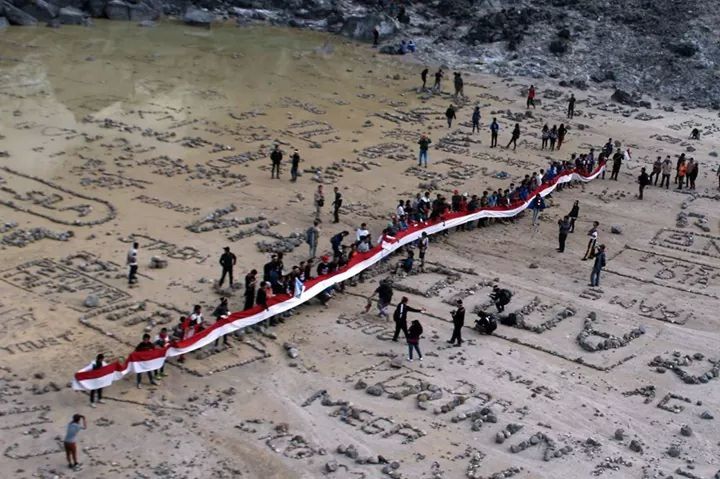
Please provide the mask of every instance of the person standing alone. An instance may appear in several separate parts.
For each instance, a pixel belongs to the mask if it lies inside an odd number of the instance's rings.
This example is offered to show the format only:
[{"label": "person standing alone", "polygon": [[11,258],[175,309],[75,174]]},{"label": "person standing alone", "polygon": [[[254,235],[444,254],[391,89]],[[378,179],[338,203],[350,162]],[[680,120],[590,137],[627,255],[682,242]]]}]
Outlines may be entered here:
[{"label": "person standing alone", "polygon": [[475,106],[472,116],[471,120],[472,122],[472,133],[478,132],[479,134],[480,126],[480,118],[481,120],[480,108],[479,106]]},{"label": "person standing alone", "polygon": [[82,430],[87,429],[87,426],[85,417],[79,414],[75,414],[72,419],[72,421],[68,424],[66,434],[64,440],[64,447],[69,468],[74,469],[78,469],[81,465],[77,460],[77,444],[76,446],[77,434]]},{"label": "person standing alone", "polygon": [[291,157],[291,181],[296,183],[297,179],[299,170],[299,164],[301,159],[299,154],[297,150],[295,150]]},{"label": "person standing alone", "polygon": [[534,85],[531,85],[529,89],[527,97],[526,108],[528,109],[532,106],[533,109],[535,109],[535,101],[536,91]]},{"label": "person standing alone", "polygon": [[598,252],[595,256],[595,260],[591,274],[590,285],[592,287],[599,287],[599,283],[601,271],[606,265],[606,260],[605,245],[600,245],[598,248]]},{"label": "person standing alone", "polygon": [[270,155],[272,165],[271,174],[271,179],[275,178],[279,179],[280,171],[280,167],[283,156],[283,152],[279,149],[279,145],[276,144]]},{"label": "person standing alone", "polygon": [[127,264],[129,268],[128,281],[128,285],[131,285],[137,283],[138,261],[138,253],[139,243],[134,242],[132,246],[127,255]]},{"label": "person standing alone", "polygon": [[518,123],[517,122],[512,132],[511,140],[509,142],[506,147],[507,150],[509,148],[512,143],[513,146],[513,151],[515,151],[517,146],[517,140],[519,139],[520,135],[520,128]]},{"label": "person standing alone", "polygon": [[574,114],[576,99],[573,93],[571,96],[568,102],[567,118],[573,119],[574,115]]},{"label": "person standing alone", "polygon": [[236,264],[237,259],[235,255],[231,252],[229,247],[224,247],[224,253],[220,256],[219,263],[222,268],[222,272],[218,287],[222,288],[226,275],[228,275],[229,279],[229,284],[232,289],[233,283],[233,269]]},{"label": "person standing alone", "polygon": [[423,134],[418,142],[419,146],[419,161],[418,166],[422,166],[427,167],[428,159],[428,152],[429,146],[432,142],[427,135]]},{"label": "person standing alone", "polygon": [[557,251],[561,253],[564,252],[566,240],[571,228],[571,223],[568,216],[566,216],[562,219],[558,220],[559,232],[559,245]]},{"label": "person standing alone", "polygon": [[464,325],[465,315],[465,309],[462,300],[457,300],[457,307],[452,313],[453,328],[453,332],[451,338],[447,343],[453,344],[459,348],[462,344],[462,337],[461,333]]},{"label": "person standing alone", "polygon": [[334,218],[333,223],[339,223],[339,211],[342,205],[343,200],[342,195],[338,187],[334,187],[334,200],[332,204],[333,208],[333,214]]},{"label": "person standing alone", "polygon": [[490,125],[491,137],[491,146],[489,147],[493,148],[497,146],[498,137],[498,133],[500,128],[496,118],[492,118],[494,119]]}]

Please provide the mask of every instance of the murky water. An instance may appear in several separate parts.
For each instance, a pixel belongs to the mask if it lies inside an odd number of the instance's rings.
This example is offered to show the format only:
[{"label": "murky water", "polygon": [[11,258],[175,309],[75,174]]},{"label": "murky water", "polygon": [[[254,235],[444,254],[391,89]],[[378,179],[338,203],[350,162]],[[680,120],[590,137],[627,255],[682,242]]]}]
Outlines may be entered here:
[{"label": "murky water", "polygon": [[[258,111],[287,97],[288,106],[298,106],[297,101],[339,103],[344,85],[370,89],[382,88],[382,79],[402,68],[374,58],[368,48],[353,45],[338,37],[296,30],[266,28],[239,28],[228,25],[206,30],[170,23],[163,23],[154,28],[143,28],[133,23],[98,21],[95,27],[31,28],[10,28],[0,35],[0,134],[11,126],[20,129],[7,141],[25,143],[37,141],[37,133],[32,122],[53,118],[54,131],[41,133],[63,139],[63,128],[72,129],[89,114],[97,118],[135,109],[172,111],[175,123],[201,116],[205,119],[228,122],[228,110]],[[47,166],[44,156],[26,152],[25,165]],[[136,124],[152,127],[149,113]],[[328,120],[342,123],[346,114]],[[273,123],[271,112],[264,120]],[[28,122],[25,137],[22,122]],[[181,136],[186,132],[176,128],[176,133]]]}]

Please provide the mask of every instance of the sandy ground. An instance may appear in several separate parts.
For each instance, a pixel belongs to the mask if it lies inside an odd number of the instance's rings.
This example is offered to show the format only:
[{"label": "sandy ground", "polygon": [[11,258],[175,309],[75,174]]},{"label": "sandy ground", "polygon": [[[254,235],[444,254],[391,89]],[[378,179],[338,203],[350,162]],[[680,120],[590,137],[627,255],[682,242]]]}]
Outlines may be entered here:
[{"label": "sandy ground", "polygon": [[[563,122],[568,93],[549,82],[536,82],[541,105],[526,115],[523,93],[529,80],[482,77],[467,79],[457,125],[448,130],[442,114],[452,99],[447,93],[430,97],[417,93],[419,67],[393,63],[334,38],[292,31],[224,28],[206,32],[167,24],[155,29],[100,23],[94,29],[11,29],[0,34],[0,122],[2,242],[0,361],[0,472],[3,477],[165,478],[426,478],[497,477],[540,478],[713,478],[720,468],[717,310],[720,287],[716,113],[698,111],[634,110],[607,102],[609,91],[574,91],[579,100],[566,145],[556,153],[539,151],[539,127]],[[267,245],[287,245],[312,222],[312,194],[318,184],[341,187],[345,200],[340,226],[331,224],[329,206],[323,213],[322,248],[335,232],[368,222],[377,234],[399,198],[409,198],[431,181],[436,191],[478,193],[510,182],[495,175],[507,171],[512,179],[607,141],[608,136],[633,149],[633,160],[623,167],[619,181],[600,180],[555,194],[536,233],[528,217],[432,241],[426,273],[392,276],[389,263],[370,272],[366,282],[350,288],[324,308],[312,301],[279,325],[231,338],[231,347],[197,352],[182,367],[171,360],[162,386],[136,389],[132,377],[105,390],[106,404],[90,409],[87,396],[69,389],[71,375],[102,351],[111,359],[127,354],[145,330],[154,333],[200,302],[209,313],[221,297],[215,289],[220,249],[228,244],[238,257],[237,277],[267,261]],[[392,324],[362,311],[365,299],[383,276],[394,279],[397,293],[428,312],[411,316],[424,323],[423,362],[407,362],[405,344],[391,342]],[[468,314],[463,348],[448,347],[452,302],[464,297],[467,309],[490,308],[487,296],[494,281],[515,291],[509,311],[523,311],[527,328],[500,327],[494,336],[481,336],[471,329],[474,315]],[[694,194],[648,188],[644,202],[636,199],[635,177],[657,157],[693,150],[702,167]],[[524,133],[517,152],[489,148],[489,134],[469,135],[472,105],[481,105],[484,125],[497,115],[504,144],[516,119],[521,119]],[[608,266],[599,289],[587,288],[591,264],[581,261],[591,221],[601,221],[600,240],[609,250]],[[287,164],[280,180],[270,180],[268,153],[273,141],[300,150],[304,175],[291,184]],[[60,440],[73,413],[86,415],[89,427],[79,435],[81,470],[67,470]],[[556,253],[556,221],[576,200],[581,201],[580,219],[565,254]],[[128,289],[124,261],[132,236],[140,242],[140,283]],[[414,169],[417,135],[427,131],[434,142],[428,170]],[[286,254],[287,267],[306,258],[306,244]],[[152,255],[169,260],[167,269],[148,269]],[[286,341],[298,345],[299,357],[290,359],[282,346]],[[686,140],[695,125],[704,133],[700,142]],[[97,308],[83,306],[90,293],[101,298]],[[589,352],[608,338],[619,347]],[[240,290],[230,297],[231,310],[243,304]]]}]

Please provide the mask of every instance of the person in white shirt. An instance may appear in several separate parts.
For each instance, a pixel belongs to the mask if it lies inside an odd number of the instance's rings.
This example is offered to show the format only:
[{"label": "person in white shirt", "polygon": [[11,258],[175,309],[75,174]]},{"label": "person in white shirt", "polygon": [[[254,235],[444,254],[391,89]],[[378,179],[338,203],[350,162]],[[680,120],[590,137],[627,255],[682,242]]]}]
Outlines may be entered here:
[{"label": "person in white shirt", "polygon": [[359,243],[363,237],[368,236],[370,235],[369,230],[368,232],[366,223],[362,223],[358,229],[356,231],[356,239]]},{"label": "person in white shirt", "polygon": [[396,214],[398,218],[404,216],[405,214],[404,203],[401,199],[396,209]]},{"label": "person in white shirt", "polygon": [[137,277],[138,265],[137,261],[138,255],[138,250],[139,244],[135,241],[132,246],[127,255],[127,264],[129,268],[128,279],[128,284],[131,285],[137,282]]}]

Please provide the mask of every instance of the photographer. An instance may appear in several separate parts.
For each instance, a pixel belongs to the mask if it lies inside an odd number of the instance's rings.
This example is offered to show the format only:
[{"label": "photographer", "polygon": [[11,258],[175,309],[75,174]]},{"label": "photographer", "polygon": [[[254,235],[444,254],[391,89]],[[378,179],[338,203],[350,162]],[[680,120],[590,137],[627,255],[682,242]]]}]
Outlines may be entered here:
[{"label": "photographer", "polygon": [[[464,325],[465,315],[465,309],[462,300],[457,300],[457,309],[451,312],[453,323],[453,331],[452,336],[448,343],[453,344],[457,347],[460,347],[462,343],[462,338],[461,333]],[[457,342],[455,345],[455,340]]]}]

